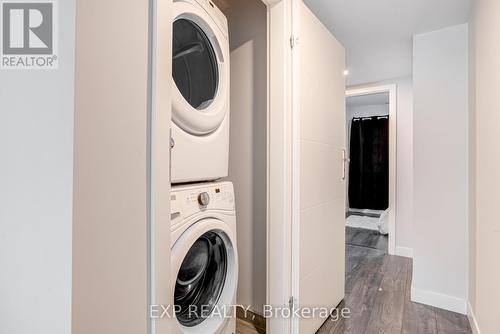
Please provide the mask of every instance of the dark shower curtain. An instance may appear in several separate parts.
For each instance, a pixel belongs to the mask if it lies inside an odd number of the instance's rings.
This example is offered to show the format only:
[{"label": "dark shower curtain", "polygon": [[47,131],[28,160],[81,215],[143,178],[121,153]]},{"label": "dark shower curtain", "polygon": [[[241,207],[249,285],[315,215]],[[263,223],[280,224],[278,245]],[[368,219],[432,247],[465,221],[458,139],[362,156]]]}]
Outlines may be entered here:
[{"label": "dark shower curtain", "polygon": [[388,117],[379,117],[375,116],[366,118],[354,118],[351,124],[350,147],[349,181],[348,194],[350,208],[364,209],[383,210],[388,209],[389,189],[388,184],[389,180],[388,135]]}]

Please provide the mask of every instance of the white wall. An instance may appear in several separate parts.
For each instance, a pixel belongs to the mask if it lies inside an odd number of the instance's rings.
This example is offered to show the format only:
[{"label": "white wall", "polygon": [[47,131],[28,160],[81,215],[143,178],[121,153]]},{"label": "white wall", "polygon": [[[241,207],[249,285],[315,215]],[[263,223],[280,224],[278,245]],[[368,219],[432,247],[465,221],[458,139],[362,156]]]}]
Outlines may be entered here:
[{"label": "white wall", "polygon": [[414,115],[413,102],[413,77],[406,77],[396,81],[397,87],[397,162],[396,209],[396,255],[413,257],[413,242],[414,238],[413,229],[413,158],[413,119]]},{"label": "white wall", "polygon": [[[396,184],[396,255],[411,257],[413,256],[413,164],[413,88],[412,77],[403,77],[371,84],[372,85],[397,84],[397,149],[396,174],[397,179]],[[362,85],[348,88],[366,87],[370,85]]]},{"label": "white wall", "polygon": [[266,220],[267,194],[266,181],[267,165],[266,161],[267,143],[266,135],[267,129],[267,26],[266,6],[259,0],[233,0],[228,2],[215,1],[228,18],[231,56],[231,103],[229,175],[227,179],[234,183],[236,200],[237,222],[237,237],[240,269],[237,296],[237,303],[246,306],[257,312],[262,314],[266,298]]},{"label": "white wall", "polygon": [[73,144],[74,44],[75,0],[59,1],[59,68],[55,70],[0,70],[0,269],[0,332],[11,334],[39,333],[64,334],[71,332],[72,221]]},{"label": "white wall", "polygon": [[[161,106],[170,106],[169,86],[161,80],[169,80],[170,61],[162,60],[172,54],[165,44],[170,42],[167,29],[158,32],[159,43],[155,51],[164,57],[158,61],[159,73],[168,74],[156,80],[156,88],[165,88],[164,93],[155,95],[154,154],[154,159],[149,161],[148,147],[149,127],[148,121],[149,93],[148,75],[150,14],[149,1],[121,1],[118,6],[117,1],[86,0],[77,2],[75,84],[75,104],[73,262],[72,334],[144,334],[148,328],[148,284],[152,279],[157,293],[165,290],[166,269],[156,263],[169,255],[169,250],[153,259],[153,263],[148,263],[149,235],[149,204],[154,207],[152,240],[157,254],[158,250],[164,250],[170,239],[167,235],[162,245],[159,239],[167,231],[158,224],[169,225],[168,204],[165,193],[170,190],[164,178],[158,176],[158,168],[163,166],[163,174],[168,170],[168,137],[170,112]],[[148,178],[151,174],[149,168],[154,170],[154,193],[150,193]],[[155,278],[148,277],[150,266],[154,268]],[[169,300],[164,296],[155,300],[161,303]],[[124,46],[131,46],[130,52],[124,52]],[[163,198],[162,208],[157,204]],[[157,124],[163,119],[163,127]],[[161,283],[155,280],[162,277]]]},{"label": "white wall", "polygon": [[414,93],[414,205],[413,209],[414,239],[414,270],[412,286],[412,300],[454,311],[464,313],[466,309],[468,262],[467,236],[468,194],[468,150],[467,146],[468,120],[468,26],[465,24],[414,36],[414,64],[413,71]]},{"label": "white wall", "polygon": [[500,147],[498,137],[500,130],[500,100],[498,94],[498,87],[500,87],[500,46],[498,42],[500,31],[500,2],[496,0],[483,0],[475,2],[475,7],[471,32],[472,48],[472,83],[476,85],[472,90],[471,134],[470,138],[471,152],[471,175],[473,179],[471,183],[471,220],[470,224],[471,238],[470,286],[469,290],[471,325],[479,334],[500,333],[500,323],[498,319],[498,302],[500,298],[500,267],[498,263],[498,256],[500,252],[500,222],[498,218],[500,179]]},{"label": "white wall", "polygon": [[477,280],[476,269],[477,243],[476,245],[477,236],[476,213],[477,215],[476,205],[477,193],[476,150],[477,139],[476,126],[476,63],[476,48],[477,16],[477,10],[479,6],[473,6],[469,28],[469,108],[468,129],[469,133],[468,138],[469,153],[468,174],[468,185],[469,189],[468,200],[468,205],[469,209],[468,216],[468,239],[469,243],[468,251],[469,267],[468,284],[468,314],[470,324],[475,333],[479,333],[475,317],[477,297],[476,288]]}]

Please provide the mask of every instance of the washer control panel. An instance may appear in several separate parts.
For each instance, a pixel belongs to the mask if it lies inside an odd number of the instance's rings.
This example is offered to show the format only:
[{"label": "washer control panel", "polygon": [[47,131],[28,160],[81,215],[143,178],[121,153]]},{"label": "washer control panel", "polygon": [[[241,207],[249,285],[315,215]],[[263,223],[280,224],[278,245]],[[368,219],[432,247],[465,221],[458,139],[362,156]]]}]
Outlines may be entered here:
[{"label": "washer control panel", "polygon": [[172,224],[178,223],[179,221],[188,217],[194,214],[208,210],[234,211],[235,207],[234,200],[234,192],[232,183],[227,182],[192,186],[173,186],[171,193],[171,218]]}]

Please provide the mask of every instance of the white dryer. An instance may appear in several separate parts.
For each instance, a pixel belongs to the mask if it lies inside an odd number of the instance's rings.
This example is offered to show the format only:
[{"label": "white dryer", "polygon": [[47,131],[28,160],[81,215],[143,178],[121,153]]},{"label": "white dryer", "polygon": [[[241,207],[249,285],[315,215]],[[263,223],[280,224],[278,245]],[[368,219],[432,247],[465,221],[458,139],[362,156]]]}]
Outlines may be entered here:
[{"label": "white dryer", "polygon": [[215,180],[228,175],[229,137],[229,83],[230,77],[229,46],[227,20],[220,10],[209,0],[176,0],[173,4],[172,115],[172,149],[171,164],[172,168],[171,179],[172,183],[179,183]]},{"label": "white dryer", "polygon": [[173,296],[175,313],[175,321],[173,333],[212,334],[218,333],[229,334],[235,333],[234,307],[238,277],[238,260],[236,240],[236,226],[234,192],[232,182],[177,186],[172,188],[171,201],[171,279],[170,290]]}]

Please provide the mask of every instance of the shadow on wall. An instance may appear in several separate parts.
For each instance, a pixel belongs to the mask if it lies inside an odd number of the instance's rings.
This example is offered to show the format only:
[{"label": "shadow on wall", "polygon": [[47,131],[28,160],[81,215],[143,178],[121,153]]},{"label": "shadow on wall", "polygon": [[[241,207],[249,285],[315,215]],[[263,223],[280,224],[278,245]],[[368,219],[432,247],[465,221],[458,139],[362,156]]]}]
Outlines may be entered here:
[{"label": "shadow on wall", "polygon": [[253,310],[260,313],[266,300],[266,201],[267,141],[267,8],[260,0],[217,0],[213,2],[224,12],[228,20],[231,57],[231,117],[230,140],[229,175],[228,179],[234,183],[235,190],[238,231],[237,235],[240,266],[237,303],[244,305],[251,305]]}]

